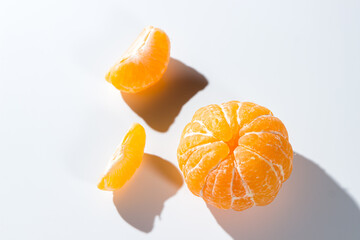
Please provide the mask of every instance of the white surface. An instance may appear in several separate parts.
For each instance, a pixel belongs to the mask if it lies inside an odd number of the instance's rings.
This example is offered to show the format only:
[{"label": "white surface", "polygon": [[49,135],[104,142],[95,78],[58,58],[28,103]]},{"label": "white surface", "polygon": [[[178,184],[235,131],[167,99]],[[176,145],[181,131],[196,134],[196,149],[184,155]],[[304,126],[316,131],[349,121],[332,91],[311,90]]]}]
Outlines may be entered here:
[{"label": "white surface", "polygon": [[[0,6],[0,160],[0,239],[193,239],[197,238],[208,239],[359,239],[360,213],[358,208],[360,201],[360,158],[358,153],[360,128],[360,1],[254,1],[176,1],[1,1]],[[176,150],[181,131],[197,108],[212,103],[219,103],[234,99],[252,101],[270,108],[287,126],[294,150],[303,157],[297,155],[293,177],[284,186],[275,202],[267,207],[260,207],[241,213],[223,213],[207,207],[202,200],[191,195],[184,184],[164,199],[157,199],[160,184],[148,184],[149,188],[133,195],[145,199],[129,201],[126,214],[120,215],[115,207],[112,194],[98,190],[96,184],[111,154],[132,122],[141,122],[147,131],[146,151],[169,161],[177,167]],[[143,28],[149,24],[163,28],[171,38],[172,56],[205,76],[209,85],[186,103],[167,132],[158,132],[151,128],[126,105],[118,91],[104,80],[105,73]],[[136,209],[154,209],[153,203],[158,209],[154,212],[139,213]],[[143,189],[135,181],[136,188]]]}]

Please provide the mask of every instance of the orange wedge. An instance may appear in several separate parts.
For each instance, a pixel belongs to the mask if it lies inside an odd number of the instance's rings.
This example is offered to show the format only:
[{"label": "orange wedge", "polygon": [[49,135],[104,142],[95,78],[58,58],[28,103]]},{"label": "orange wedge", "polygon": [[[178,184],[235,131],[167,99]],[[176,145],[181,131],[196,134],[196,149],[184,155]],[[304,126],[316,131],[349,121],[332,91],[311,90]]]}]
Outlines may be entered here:
[{"label": "orange wedge", "polygon": [[166,69],[170,58],[170,42],[168,37],[165,32],[158,28],[151,26],[144,29],[137,38],[123,55],[119,61],[109,71],[106,76],[106,80],[114,85],[118,90],[125,92],[134,93],[139,92],[151,86],[160,80]]},{"label": "orange wedge", "polygon": [[102,190],[113,191],[118,189],[122,187],[133,175],[137,169],[141,164],[144,152],[145,142],[146,137],[144,128],[140,124],[136,123],[129,129],[122,142],[116,149],[105,171],[105,172],[98,185],[98,188]]}]

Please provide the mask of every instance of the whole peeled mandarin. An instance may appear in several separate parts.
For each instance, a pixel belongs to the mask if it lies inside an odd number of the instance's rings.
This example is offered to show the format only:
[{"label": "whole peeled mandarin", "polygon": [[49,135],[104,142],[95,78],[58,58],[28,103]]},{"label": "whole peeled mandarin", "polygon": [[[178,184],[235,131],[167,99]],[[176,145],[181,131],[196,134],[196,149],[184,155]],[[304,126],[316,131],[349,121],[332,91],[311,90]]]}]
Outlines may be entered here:
[{"label": "whole peeled mandarin", "polygon": [[179,166],[184,176],[186,184],[192,193],[202,198],[208,203],[222,209],[232,209],[240,211],[250,208],[255,205],[262,206],[269,204],[275,199],[282,185],[290,176],[293,164],[293,152],[285,125],[266,108],[250,102],[231,101],[220,105],[214,104],[198,109],[183,131],[177,153]]}]

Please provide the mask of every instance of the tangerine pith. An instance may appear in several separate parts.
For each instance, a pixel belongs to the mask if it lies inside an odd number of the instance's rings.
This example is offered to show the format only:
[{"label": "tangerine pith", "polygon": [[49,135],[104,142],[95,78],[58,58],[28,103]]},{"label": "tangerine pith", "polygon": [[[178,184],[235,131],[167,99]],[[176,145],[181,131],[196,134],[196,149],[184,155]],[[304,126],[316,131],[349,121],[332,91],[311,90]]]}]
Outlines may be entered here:
[{"label": "tangerine pith", "polygon": [[179,166],[184,176],[185,182],[192,193],[203,198],[208,203],[222,209],[233,209],[239,211],[247,209],[255,205],[261,206],[269,204],[274,200],[282,185],[289,177],[292,170],[293,152],[285,125],[266,108],[253,103],[247,102],[230,101],[219,105],[215,104],[200,108],[194,115],[191,121],[183,130],[177,153]]}]

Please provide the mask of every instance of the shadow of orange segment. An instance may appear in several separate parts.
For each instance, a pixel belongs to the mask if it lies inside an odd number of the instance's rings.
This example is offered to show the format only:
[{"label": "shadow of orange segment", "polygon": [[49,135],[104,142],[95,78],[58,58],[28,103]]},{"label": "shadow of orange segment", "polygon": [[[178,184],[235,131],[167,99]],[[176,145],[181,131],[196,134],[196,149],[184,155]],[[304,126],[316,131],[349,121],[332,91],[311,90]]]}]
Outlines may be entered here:
[{"label": "shadow of orange segment", "polygon": [[132,178],[125,184],[123,188],[113,192],[113,201],[120,216],[127,222],[134,227],[144,232],[150,232],[153,228],[155,217],[160,215],[164,206],[164,202],[176,193],[183,184],[182,176],[176,167],[171,163],[157,156],[149,154],[144,154],[143,160],[139,168]]},{"label": "shadow of orange segment", "polygon": [[122,96],[129,107],[138,115],[152,128],[161,132],[166,132],[174,121],[176,117],[180,112],[183,105],[193,97],[196,93],[205,88],[209,84],[205,77],[192,68],[175,59],[171,58],[167,69],[162,79],[155,85],[141,92],[134,94],[121,92]]}]

